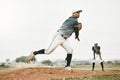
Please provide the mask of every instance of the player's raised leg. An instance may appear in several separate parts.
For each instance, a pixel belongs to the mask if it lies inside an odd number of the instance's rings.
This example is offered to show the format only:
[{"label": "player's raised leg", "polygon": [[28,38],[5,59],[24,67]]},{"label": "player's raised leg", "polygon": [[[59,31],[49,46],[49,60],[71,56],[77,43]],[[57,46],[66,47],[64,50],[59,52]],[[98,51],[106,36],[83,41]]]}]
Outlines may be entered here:
[{"label": "player's raised leg", "polygon": [[40,54],[44,54],[45,53],[45,49],[40,49],[42,50],[35,51],[31,53],[28,57],[28,61],[32,61],[35,56],[35,55]]},{"label": "player's raised leg", "polygon": [[43,54],[49,54],[53,52],[57,47],[58,46],[65,40],[61,37],[61,35],[57,33],[56,33],[54,37],[53,38],[53,39],[47,49],[43,49],[36,51],[32,52],[28,58],[28,61],[30,61],[36,56],[34,55]]}]

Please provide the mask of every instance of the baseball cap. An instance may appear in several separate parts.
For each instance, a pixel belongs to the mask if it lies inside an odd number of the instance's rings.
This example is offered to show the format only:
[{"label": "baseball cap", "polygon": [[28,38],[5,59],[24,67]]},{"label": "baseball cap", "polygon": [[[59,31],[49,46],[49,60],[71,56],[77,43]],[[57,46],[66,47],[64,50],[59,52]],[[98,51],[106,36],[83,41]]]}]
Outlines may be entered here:
[{"label": "baseball cap", "polygon": [[98,45],[98,43],[94,43],[94,45]]},{"label": "baseball cap", "polygon": [[73,13],[79,13],[83,11],[81,10],[76,10],[78,11],[73,10]]}]

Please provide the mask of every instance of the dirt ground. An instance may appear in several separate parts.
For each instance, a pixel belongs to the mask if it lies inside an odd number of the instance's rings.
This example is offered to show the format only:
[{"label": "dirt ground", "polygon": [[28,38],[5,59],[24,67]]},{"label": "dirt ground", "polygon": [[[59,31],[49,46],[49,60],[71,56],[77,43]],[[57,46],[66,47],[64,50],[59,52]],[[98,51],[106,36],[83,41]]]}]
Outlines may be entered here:
[{"label": "dirt ground", "polygon": [[65,70],[64,68],[52,67],[31,67],[27,68],[17,69],[5,71],[0,72],[0,80],[49,80],[53,78],[59,79],[60,78],[76,77],[81,76],[85,76],[100,75],[105,75],[116,74],[120,74],[120,70],[116,71],[118,70],[112,71],[98,71],[82,70],[73,70],[75,69],[69,70]]}]

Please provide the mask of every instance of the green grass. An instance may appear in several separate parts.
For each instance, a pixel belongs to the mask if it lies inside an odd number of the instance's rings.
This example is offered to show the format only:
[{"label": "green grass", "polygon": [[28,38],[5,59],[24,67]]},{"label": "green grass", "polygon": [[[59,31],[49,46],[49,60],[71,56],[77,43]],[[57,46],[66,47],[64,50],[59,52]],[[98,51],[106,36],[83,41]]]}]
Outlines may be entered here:
[{"label": "green grass", "polygon": [[5,67],[0,67],[0,70],[3,70],[4,68]]},{"label": "green grass", "polygon": [[[118,75],[114,74],[112,75],[103,75],[89,76],[80,77],[68,78],[54,79],[49,79],[52,80],[120,80],[120,74]],[[107,70],[114,70],[112,71],[116,70],[120,70],[120,65],[114,64],[115,65],[109,64],[110,65],[106,64],[104,66],[106,71]],[[80,70],[91,70],[91,65],[81,65],[77,66],[72,66],[73,69]],[[101,70],[101,67],[98,63],[95,68],[95,70]]]},{"label": "green grass", "polygon": [[91,76],[78,77],[72,78],[67,78],[55,79],[50,79],[53,80],[120,80],[120,75],[114,75],[116,74],[112,75],[103,75]]},{"label": "green grass", "polygon": [[8,68],[9,67],[0,67],[0,71],[1,70]]},{"label": "green grass", "polygon": [[[105,70],[120,70],[120,65],[115,64],[111,65],[113,64],[105,64],[104,67]],[[82,70],[91,70],[92,65],[80,65],[76,66],[72,66],[73,69]],[[95,70],[101,70],[101,68],[100,64],[96,64],[95,66]]]},{"label": "green grass", "polygon": [[9,68],[11,67],[8,66],[3,66],[5,67],[0,66],[0,72]]},{"label": "green grass", "polygon": [[120,65],[118,64],[112,64],[114,65],[110,64],[109,65],[105,65],[105,69],[108,70],[120,70]]}]

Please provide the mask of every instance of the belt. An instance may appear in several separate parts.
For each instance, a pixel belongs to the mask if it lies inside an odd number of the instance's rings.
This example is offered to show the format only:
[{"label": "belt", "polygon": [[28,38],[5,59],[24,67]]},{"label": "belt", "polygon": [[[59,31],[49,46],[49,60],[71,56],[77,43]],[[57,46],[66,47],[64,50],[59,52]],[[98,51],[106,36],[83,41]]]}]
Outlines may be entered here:
[{"label": "belt", "polygon": [[66,39],[68,38],[63,36],[65,35],[60,35],[65,39]]},{"label": "belt", "polygon": [[[63,36],[65,35],[62,34],[60,35],[65,39],[66,39],[68,38]],[[59,31],[60,30],[56,31],[59,32]]]}]

